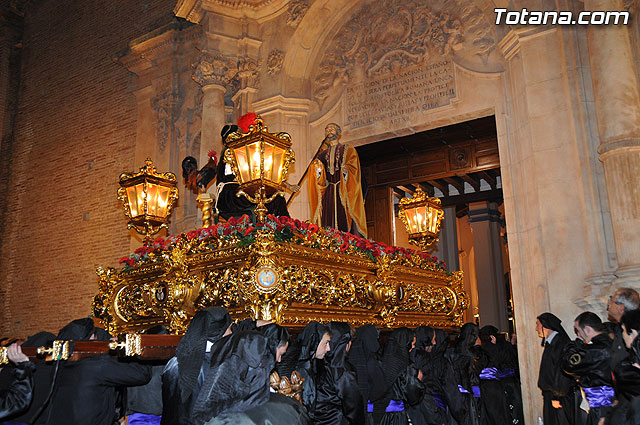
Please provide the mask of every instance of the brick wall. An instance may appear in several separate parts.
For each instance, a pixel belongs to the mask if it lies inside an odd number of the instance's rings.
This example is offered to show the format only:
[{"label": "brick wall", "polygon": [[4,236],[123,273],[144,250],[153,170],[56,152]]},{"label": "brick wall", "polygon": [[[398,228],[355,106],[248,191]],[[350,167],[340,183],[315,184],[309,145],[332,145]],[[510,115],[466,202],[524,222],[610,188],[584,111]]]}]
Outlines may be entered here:
[{"label": "brick wall", "polygon": [[7,186],[5,199],[0,250],[0,335],[27,335],[39,330],[57,331],[66,322],[90,314],[92,297],[97,291],[95,268],[99,265],[116,266],[120,257],[129,252],[130,242],[123,213],[115,197],[120,172],[137,170],[141,166],[133,161],[136,132],[136,104],[131,90],[135,87],[134,76],[113,60],[117,53],[125,49],[129,41],[173,20],[174,0],[82,0],[41,0],[32,3],[25,12],[18,106],[10,155]]}]

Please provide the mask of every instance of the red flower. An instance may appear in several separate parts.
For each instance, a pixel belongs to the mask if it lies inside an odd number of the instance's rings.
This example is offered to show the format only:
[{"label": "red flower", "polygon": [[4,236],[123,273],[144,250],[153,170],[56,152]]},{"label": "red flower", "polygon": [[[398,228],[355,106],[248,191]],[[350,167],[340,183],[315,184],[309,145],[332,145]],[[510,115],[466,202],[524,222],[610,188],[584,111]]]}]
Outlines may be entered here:
[{"label": "red flower", "polygon": [[254,227],[252,226],[249,227],[244,230],[243,236],[248,236],[254,229]]},{"label": "red flower", "polygon": [[319,229],[319,227],[315,224],[311,224],[308,226],[308,230],[313,233],[316,233]]},{"label": "red flower", "polygon": [[284,216],[280,216],[278,219],[279,223],[283,225],[284,225],[288,224],[289,220],[289,217]]},{"label": "red flower", "polygon": [[119,262],[119,264],[127,263],[128,264],[130,259],[127,255],[126,257],[121,258]]},{"label": "red flower", "polygon": [[198,235],[198,231],[194,230],[190,231],[186,235],[188,239],[192,239],[197,237]]},{"label": "red flower", "polygon": [[237,221],[235,217],[230,217],[228,221],[228,224],[233,226],[237,224]]},{"label": "red flower", "polygon": [[242,116],[238,119],[238,125],[241,129],[243,133],[247,133],[249,130],[249,126],[255,124],[255,119],[257,118],[257,114],[253,113],[249,113]]},{"label": "red flower", "polygon": [[225,227],[223,231],[223,235],[227,236],[231,234],[231,228],[229,227]]},{"label": "red flower", "polygon": [[377,248],[374,248],[372,252],[373,256],[377,258],[378,257],[381,255],[381,251]]},{"label": "red flower", "polygon": [[341,246],[340,245],[340,250],[344,252],[345,251],[348,249],[349,245],[347,242],[343,242]]}]

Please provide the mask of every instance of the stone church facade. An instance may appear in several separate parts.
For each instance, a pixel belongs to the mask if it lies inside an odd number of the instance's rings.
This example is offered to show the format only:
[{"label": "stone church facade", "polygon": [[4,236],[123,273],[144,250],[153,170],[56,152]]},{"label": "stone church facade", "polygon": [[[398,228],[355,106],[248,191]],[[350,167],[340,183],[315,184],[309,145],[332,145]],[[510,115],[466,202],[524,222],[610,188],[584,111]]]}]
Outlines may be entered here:
[{"label": "stone church facade", "polygon": [[[87,314],[96,289],[95,266],[113,265],[140,242],[127,232],[115,196],[118,174],[139,169],[146,157],[152,157],[159,170],[179,172],[181,159],[190,154],[204,162],[210,149],[220,152],[220,128],[250,110],[261,115],[271,130],[290,132],[297,161],[290,182],[297,182],[323,138],[325,125],[334,121],[343,127],[343,141],[357,146],[492,115],[496,121],[526,420],[533,424],[541,409],[536,383],[540,355],[534,317],[545,311],[555,312],[571,330],[573,317],[587,308],[603,315],[607,297],[615,286],[640,287],[640,119],[638,1],[613,0],[557,1],[403,0],[142,0],[130,1],[2,1],[3,32],[0,36],[0,223],[2,230],[0,258],[1,333],[24,334],[42,329],[53,330],[69,320]],[[625,26],[496,25],[494,7],[514,10],[631,11],[631,22]],[[198,227],[197,204],[180,186],[180,202],[173,215],[172,233]],[[309,214],[304,191],[292,202],[291,215],[305,220]]]}]

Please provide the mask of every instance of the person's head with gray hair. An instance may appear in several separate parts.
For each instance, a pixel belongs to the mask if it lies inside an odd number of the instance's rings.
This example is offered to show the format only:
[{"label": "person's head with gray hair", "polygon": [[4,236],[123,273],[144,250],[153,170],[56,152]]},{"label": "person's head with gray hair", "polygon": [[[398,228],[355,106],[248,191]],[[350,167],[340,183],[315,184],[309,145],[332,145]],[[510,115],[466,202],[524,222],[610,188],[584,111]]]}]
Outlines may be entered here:
[{"label": "person's head with gray hair", "polygon": [[338,124],[334,123],[329,123],[325,128],[325,136],[326,140],[330,141],[337,141],[340,137],[342,132],[341,128]]},{"label": "person's head with gray hair", "polygon": [[609,317],[612,321],[619,323],[624,313],[640,308],[640,297],[637,291],[631,288],[618,288],[609,299],[607,306],[607,310]]}]

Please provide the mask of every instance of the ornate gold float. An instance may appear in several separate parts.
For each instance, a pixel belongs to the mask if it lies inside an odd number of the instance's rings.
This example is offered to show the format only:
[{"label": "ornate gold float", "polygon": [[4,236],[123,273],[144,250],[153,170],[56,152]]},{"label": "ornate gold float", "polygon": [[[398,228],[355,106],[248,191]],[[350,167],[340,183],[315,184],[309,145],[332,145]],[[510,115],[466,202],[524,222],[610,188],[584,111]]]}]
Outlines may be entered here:
[{"label": "ornate gold float", "polygon": [[165,239],[160,239],[122,259],[123,269],[98,268],[99,292],[93,301],[94,313],[112,334],[140,331],[159,324],[165,325],[174,333],[183,333],[196,310],[209,306],[218,305],[226,306],[235,318],[249,317],[275,321],[286,326],[301,327],[311,320],[326,322],[333,320],[347,321],[355,325],[370,323],[385,327],[429,325],[441,328],[450,328],[462,325],[462,315],[469,302],[464,292],[461,272],[448,273],[441,264],[423,252],[388,246],[332,229],[320,229],[315,225],[288,218],[268,216],[264,223],[255,224],[245,217]]},{"label": "ornate gold float", "polygon": [[[463,313],[469,302],[463,290],[462,272],[448,273],[443,263],[424,252],[389,246],[333,229],[320,229],[316,225],[287,218],[267,215],[264,205],[284,187],[290,164],[295,160],[288,133],[269,133],[260,117],[256,116],[247,133],[233,133],[227,138],[228,147],[225,159],[236,173],[242,194],[258,204],[256,224],[246,216],[211,226],[210,216],[204,213],[204,228],[151,242],[146,228],[145,245],[121,260],[122,269],[98,268],[99,290],[93,301],[94,315],[102,321],[111,334],[134,333],[162,324],[175,334],[184,333],[196,310],[215,305],[225,306],[235,318],[249,317],[273,321],[290,327],[302,327],[312,320],[324,322],[333,320],[346,321],[356,325],[370,323],[385,327],[429,325],[441,328],[461,326]],[[134,178],[140,179],[141,173],[124,176],[127,183]],[[169,195],[167,207],[176,199]],[[120,191],[120,198],[125,199],[125,188]]]}]

